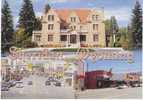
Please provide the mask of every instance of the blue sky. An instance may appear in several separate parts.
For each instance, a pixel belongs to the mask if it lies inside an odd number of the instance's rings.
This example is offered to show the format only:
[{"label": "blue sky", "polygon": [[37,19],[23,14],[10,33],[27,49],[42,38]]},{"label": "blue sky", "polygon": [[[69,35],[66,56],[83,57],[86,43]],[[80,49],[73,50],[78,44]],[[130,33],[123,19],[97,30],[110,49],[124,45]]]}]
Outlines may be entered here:
[{"label": "blue sky", "polygon": [[[111,16],[115,16],[118,22],[119,26],[124,26],[128,25],[129,22],[130,24],[131,14],[132,14],[131,11],[134,6],[136,0],[32,0],[34,9],[36,16],[40,16],[41,15],[44,8],[45,4],[49,3],[50,4],[52,8],[102,8],[103,6],[105,13],[105,19],[107,19],[111,17]],[[14,20],[15,26],[18,20],[18,16],[22,3],[23,0],[7,0],[9,4],[12,11],[12,15],[14,16]],[[138,0],[142,3],[140,4],[143,4],[143,2],[142,0]]]},{"label": "blue sky", "polygon": [[116,60],[101,60],[97,61],[94,63],[93,61],[89,60],[86,61],[85,66],[85,70],[87,67],[86,68],[87,64],[88,62],[88,69],[89,71],[94,70],[107,70],[107,71],[111,68],[112,68],[112,72],[115,73],[121,73],[136,72],[141,72],[142,70],[142,54],[141,50],[137,50],[133,51],[133,63],[128,63],[128,61]]}]

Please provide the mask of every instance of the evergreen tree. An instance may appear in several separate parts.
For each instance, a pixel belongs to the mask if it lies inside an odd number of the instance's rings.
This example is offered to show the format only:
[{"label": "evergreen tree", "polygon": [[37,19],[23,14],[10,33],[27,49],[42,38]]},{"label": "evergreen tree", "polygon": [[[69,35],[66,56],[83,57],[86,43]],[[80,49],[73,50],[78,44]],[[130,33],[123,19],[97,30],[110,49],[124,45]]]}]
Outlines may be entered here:
[{"label": "evergreen tree", "polygon": [[42,25],[41,20],[40,18],[36,18],[34,29],[35,30],[41,30],[42,29]]},{"label": "evergreen tree", "polygon": [[117,33],[119,29],[116,18],[114,17],[116,16],[111,16],[110,22],[111,21],[110,27],[110,31],[111,35],[112,35]]},{"label": "evergreen tree", "polygon": [[[115,43],[113,42],[118,42],[120,41],[116,41],[114,40],[119,40],[120,36],[119,32],[118,34],[119,29],[117,21],[115,17],[116,16],[111,16],[110,20],[107,20],[103,23],[105,23],[105,30],[106,36],[108,33],[108,37],[109,43],[108,45],[111,47],[115,46]],[[114,35],[115,35],[115,36],[114,37]]]},{"label": "evergreen tree", "polygon": [[132,27],[128,25],[128,26],[127,30],[128,28],[128,33],[127,37],[129,42],[128,47],[129,45],[129,49],[133,49],[134,45],[135,45],[134,42],[134,38],[131,28]]},{"label": "evergreen tree", "polygon": [[111,31],[110,26],[111,23],[109,19],[108,19],[104,21],[105,27],[106,40],[106,46],[109,46],[109,41],[111,40],[110,37],[110,29]]},{"label": "evergreen tree", "polygon": [[139,1],[136,1],[136,3],[133,10],[131,11],[133,12],[131,24],[131,31],[133,35],[134,46],[137,47],[141,47],[142,45],[142,9],[140,4]]},{"label": "evergreen tree", "polygon": [[2,22],[1,26],[2,34],[1,38],[2,44],[2,52],[4,52],[8,51],[9,47],[13,45],[13,35],[14,31],[13,26],[13,21],[10,8],[9,9],[9,5],[6,0],[4,0],[2,10]]},{"label": "evergreen tree", "polygon": [[36,21],[35,14],[33,8],[32,2],[29,0],[22,0],[24,1],[23,5],[19,14],[20,18],[19,16],[19,26],[20,28],[24,28],[25,29],[25,33],[29,35],[27,36],[32,36],[32,33],[34,29],[35,21]]}]

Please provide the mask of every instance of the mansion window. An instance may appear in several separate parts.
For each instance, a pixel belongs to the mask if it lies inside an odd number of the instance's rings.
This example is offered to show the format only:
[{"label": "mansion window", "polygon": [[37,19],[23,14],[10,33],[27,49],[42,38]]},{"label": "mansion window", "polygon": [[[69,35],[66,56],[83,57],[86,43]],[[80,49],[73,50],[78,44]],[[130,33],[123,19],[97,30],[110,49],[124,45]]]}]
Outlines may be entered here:
[{"label": "mansion window", "polygon": [[92,15],[92,20],[94,21],[98,21],[99,19],[99,15]]},{"label": "mansion window", "polygon": [[35,41],[40,41],[41,37],[40,35],[36,35],[35,37]]},{"label": "mansion window", "polygon": [[48,21],[54,21],[54,15],[48,15]]},{"label": "mansion window", "polygon": [[54,24],[48,24],[48,30],[53,30],[54,26]]},{"label": "mansion window", "polygon": [[93,37],[93,41],[97,42],[98,40],[98,34],[94,34]]},{"label": "mansion window", "polygon": [[76,26],[72,26],[70,27],[72,30],[76,30]]},{"label": "mansion window", "polygon": [[98,24],[93,24],[93,30],[99,31],[98,30]]},{"label": "mansion window", "polygon": [[76,17],[71,17],[71,22],[76,22]]},{"label": "mansion window", "polygon": [[80,39],[81,43],[82,41],[86,41],[86,35],[80,35]]},{"label": "mansion window", "polygon": [[60,37],[60,41],[67,41],[67,35],[61,35]]},{"label": "mansion window", "polygon": [[48,41],[53,41],[53,35],[48,35]]},{"label": "mansion window", "polygon": [[76,35],[70,35],[70,43],[76,44],[75,43],[77,42]]},{"label": "mansion window", "polygon": [[80,30],[84,29],[83,28],[83,26],[80,26]]}]

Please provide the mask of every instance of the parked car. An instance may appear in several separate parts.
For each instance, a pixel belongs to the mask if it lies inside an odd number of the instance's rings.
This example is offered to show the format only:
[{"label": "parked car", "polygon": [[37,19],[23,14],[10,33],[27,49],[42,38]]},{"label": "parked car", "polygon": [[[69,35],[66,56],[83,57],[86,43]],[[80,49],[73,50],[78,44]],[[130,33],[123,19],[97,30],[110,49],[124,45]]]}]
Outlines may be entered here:
[{"label": "parked car", "polygon": [[2,86],[10,88],[11,86],[12,85],[8,82],[2,82]]},{"label": "parked car", "polygon": [[23,82],[17,82],[16,87],[17,88],[23,88],[24,87]]},{"label": "parked car", "polygon": [[48,80],[51,81],[55,81],[53,77],[49,77]]},{"label": "parked car", "polygon": [[133,84],[132,83],[131,87],[141,87],[141,85],[137,83]]},{"label": "parked car", "polygon": [[120,85],[116,88],[119,89],[123,89],[129,87],[126,85]]},{"label": "parked car", "polygon": [[32,81],[28,81],[28,85],[32,85],[34,83]]},{"label": "parked car", "polygon": [[57,81],[53,84],[56,86],[61,86],[61,82]]},{"label": "parked car", "polygon": [[51,85],[51,82],[47,80],[45,83],[46,87],[48,85]]},{"label": "parked car", "polygon": [[9,80],[10,87],[12,87],[16,85],[16,81],[12,80],[10,82]]},{"label": "parked car", "polygon": [[1,89],[1,91],[8,91],[10,89],[6,86],[2,86]]}]

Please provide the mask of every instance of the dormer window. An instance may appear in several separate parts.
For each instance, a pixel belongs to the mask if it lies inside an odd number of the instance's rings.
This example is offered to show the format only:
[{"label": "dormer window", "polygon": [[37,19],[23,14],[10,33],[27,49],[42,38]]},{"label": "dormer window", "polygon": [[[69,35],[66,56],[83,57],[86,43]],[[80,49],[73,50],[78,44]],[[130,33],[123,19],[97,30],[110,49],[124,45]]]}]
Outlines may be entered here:
[{"label": "dormer window", "polygon": [[71,17],[71,22],[76,22],[76,17]]},{"label": "dormer window", "polygon": [[70,27],[72,30],[76,30],[76,26],[72,26]]},{"label": "dormer window", "polygon": [[54,21],[54,15],[48,15],[48,21]]},{"label": "dormer window", "polygon": [[92,20],[94,21],[98,21],[99,19],[99,15],[92,15]]}]

